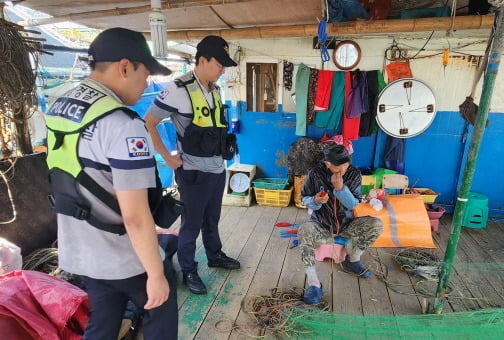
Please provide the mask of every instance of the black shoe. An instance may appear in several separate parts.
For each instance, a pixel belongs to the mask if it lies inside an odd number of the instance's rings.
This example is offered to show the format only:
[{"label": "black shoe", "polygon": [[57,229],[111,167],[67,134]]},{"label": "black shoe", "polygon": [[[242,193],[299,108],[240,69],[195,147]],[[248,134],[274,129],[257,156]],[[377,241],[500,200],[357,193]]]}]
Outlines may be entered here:
[{"label": "black shoe", "polygon": [[238,269],[240,268],[240,264],[238,261],[227,256],[224,252],[220,251],[216,258],[213,259],[208,261],[208,267],[218,267],[226,269]]},{"label": "black shoe", "polygon": [[189,289],[192,293],[197,294],[207,294],[207,290],[203,282],[196,271],[195,271],[187,273],[183,273],[183,282]]}]

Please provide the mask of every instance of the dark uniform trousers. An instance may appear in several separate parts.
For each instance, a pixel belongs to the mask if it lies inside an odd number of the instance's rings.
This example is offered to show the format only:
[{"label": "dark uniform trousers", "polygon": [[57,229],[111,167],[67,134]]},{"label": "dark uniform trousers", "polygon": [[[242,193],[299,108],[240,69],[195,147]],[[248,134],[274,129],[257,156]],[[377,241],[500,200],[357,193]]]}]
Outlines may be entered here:
[{"label": "dark uniform trousers", "polygon": [[143,307],[147,301],[146,284],[147,277],[146,273],[141,274],[130,278],[118,280],[100,280],[82,276],[90,302],[90,316],[83,340],[117,340],[123,316],[129,300],[143,313],[141,330],[145,340],[156,340],[161,339],[176,340],[178,335],[177,282],[171,259],[167,256],[164,262],[164,272],[170,287],[169,299],[159,307],[149,310],[144,310]]},{"label": "dark uniform trousers", "polygon": [[182,272],[187,273],[197,270],[197,263],[195,260],[196,240],[201,230],[202,234],[202,239],[206,254],[208,260],[213,260],[220,252],[222,245],[219,234],[218,227],[221,211],[222,199],[225,183],[226,176],[224,171],[218,174],[205,172],[194,170],[185,170],[179,167],[175,172],[175,178],[178,185],[181,200],[184,204],[185,208],[181,218],[181,226],[179,234],[177,255]]}]

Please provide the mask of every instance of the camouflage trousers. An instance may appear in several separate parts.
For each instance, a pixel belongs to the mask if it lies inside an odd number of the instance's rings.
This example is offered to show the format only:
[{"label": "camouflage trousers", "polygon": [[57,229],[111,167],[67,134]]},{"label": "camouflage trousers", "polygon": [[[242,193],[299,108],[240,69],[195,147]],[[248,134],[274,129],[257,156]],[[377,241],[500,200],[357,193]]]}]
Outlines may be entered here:
[{"label": "camouflage trousers", "polygon": [[[340,235],[349,241],[345,249],[347,253],[351,255],[358,249],[364,251],[368,249],[381,234],[383,227],[383,223],[378,218],[367,216],[354,218],[347,227],[342,231]],[[306,267],[315,265],[315,255],[314,250],[320,245],[333,243],[333,234],[316,221],[311,221],[301,224],[298,231],[299,243],[303,265]]]}]

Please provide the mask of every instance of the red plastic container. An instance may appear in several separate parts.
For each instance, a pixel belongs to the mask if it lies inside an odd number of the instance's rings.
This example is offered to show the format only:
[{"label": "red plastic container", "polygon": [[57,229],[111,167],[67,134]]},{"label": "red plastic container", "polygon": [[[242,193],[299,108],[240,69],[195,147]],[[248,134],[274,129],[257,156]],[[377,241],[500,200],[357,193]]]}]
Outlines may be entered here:
[{"label": "red plastic container", "polygon": [[442,207],[428,204],[426,207],[430,222],[431,226],[431,230],[434,232],[439,233],[439,220],[444,213],[445,213],[445,209]]}]

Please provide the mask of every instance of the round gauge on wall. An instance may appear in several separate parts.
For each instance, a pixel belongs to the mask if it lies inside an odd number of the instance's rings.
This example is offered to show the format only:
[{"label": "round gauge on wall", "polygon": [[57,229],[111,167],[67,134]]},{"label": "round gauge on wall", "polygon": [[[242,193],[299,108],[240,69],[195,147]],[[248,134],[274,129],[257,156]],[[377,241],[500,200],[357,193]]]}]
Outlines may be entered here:
[{"label": "round gauge on wall", "polygon": [[230,187],[234,192],[241,193],[245,192],[249,189],[250,185],[250,178],[244,173],[236,173],[231,176],[230,181]]},{"label": "round gauge on wall", "polygon": [[428,85],[419,80],[411,78],[404,78],[395,81],[387,85],[382,91],[379,96],[377,107],[377,114],[376,119],[381,129],[388,135],[398,138],[406,138],[416,136],[422,133],[430,126],[434,119],[437,111],[436,100],[433,92]]},{"label": "round gauge on wall", "polygon": [[335,47],[333,54],[333,61],[336,67],[342,70],[350,70],[358,65],[361,57],[361,51],[360,47],[356,42],[349,40],[345,40],[338,43]]}]

